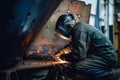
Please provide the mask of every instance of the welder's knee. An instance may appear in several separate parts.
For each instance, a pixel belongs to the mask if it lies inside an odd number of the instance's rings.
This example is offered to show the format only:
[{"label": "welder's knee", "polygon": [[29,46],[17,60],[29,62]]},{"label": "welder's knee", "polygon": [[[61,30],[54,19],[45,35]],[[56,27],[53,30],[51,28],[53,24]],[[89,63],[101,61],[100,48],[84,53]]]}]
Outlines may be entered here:
[{"label": "welder's knee", "polygon": [[81,74],[87,76],[91,76],[89,77],[93,76],[95,78],[101,78],[102,76],[102,78],[111,74],[109,68],[108,70],[103,68],[105,67],[99,63],[101,62],[97,61],[89,60],[84,60],[82,61],[81,61],[77,63],[73,66],[73,69],[77,72],[75,73]]}]

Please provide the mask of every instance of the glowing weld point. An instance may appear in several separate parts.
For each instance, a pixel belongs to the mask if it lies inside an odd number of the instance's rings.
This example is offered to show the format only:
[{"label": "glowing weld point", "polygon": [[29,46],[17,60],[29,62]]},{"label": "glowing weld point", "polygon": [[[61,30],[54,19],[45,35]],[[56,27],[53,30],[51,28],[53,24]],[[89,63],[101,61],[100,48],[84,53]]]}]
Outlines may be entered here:
[{"label": "glowing weld point", "polygon": [[70,62],[66,61],[61,60],[60,63],[68,63]]},{"label": "glowing weld point", "polygon": [[58,60],[57,58],[57,62],[62,63],[70,63],[67,61],[63,60],[59,58]]}]

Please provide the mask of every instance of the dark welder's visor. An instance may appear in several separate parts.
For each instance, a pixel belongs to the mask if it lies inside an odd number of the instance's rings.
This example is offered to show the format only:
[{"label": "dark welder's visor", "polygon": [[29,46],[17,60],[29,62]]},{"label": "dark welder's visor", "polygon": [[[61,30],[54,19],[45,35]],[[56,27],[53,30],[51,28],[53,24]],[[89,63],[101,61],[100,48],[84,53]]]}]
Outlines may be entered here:
[{"label": "dark welder's visor", "polygon": [[56,29],[55,30],[58,36],[66,40],[70,40],[70,30],[71,26],[67,25],[60,25],[56,26]]}]

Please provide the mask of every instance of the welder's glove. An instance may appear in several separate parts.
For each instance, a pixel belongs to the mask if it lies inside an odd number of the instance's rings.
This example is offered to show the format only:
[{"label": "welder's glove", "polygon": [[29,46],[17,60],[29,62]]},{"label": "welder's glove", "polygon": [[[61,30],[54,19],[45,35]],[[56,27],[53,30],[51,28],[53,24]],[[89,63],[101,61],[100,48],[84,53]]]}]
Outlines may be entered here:
[{"label": "welder's glove", "polygon": [[67,45],[62,49],[61,49],[55,53],[53,58],[57,61],[61,61],[63,60],[59,57],[63,54],[70,54],[68,53],[72,52],[72,47],[69,43],[69,45]]}]

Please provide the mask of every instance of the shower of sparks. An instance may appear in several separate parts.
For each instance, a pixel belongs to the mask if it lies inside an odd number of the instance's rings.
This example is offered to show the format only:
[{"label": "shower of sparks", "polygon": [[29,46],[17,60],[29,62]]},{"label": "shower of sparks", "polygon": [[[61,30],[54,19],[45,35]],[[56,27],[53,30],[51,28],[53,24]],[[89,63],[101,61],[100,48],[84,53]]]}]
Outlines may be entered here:
[{"label": "shower of sparks", "polygon": [[70,63],[70,62],[60,59],[60,60],[56,62],[58,63]]},{"label": "shower of sparks", "polygon": [[[68,72],[67,67],[69,66],[70,62],[63,60],[59,58],[59,61],[53,63],[56,64],[62,64],[60,65],[55,66],[54,71],[53,69],[53,74],[55,70],[56,74],[55,75],[55,80],[59,80],[59,78],[66,80],[67,75],[66,77],[67,73],[67,70]],[[70,78],[69,80],[71,80]],[[67,78],[67,80],[68,80],[68,79]]]}]

